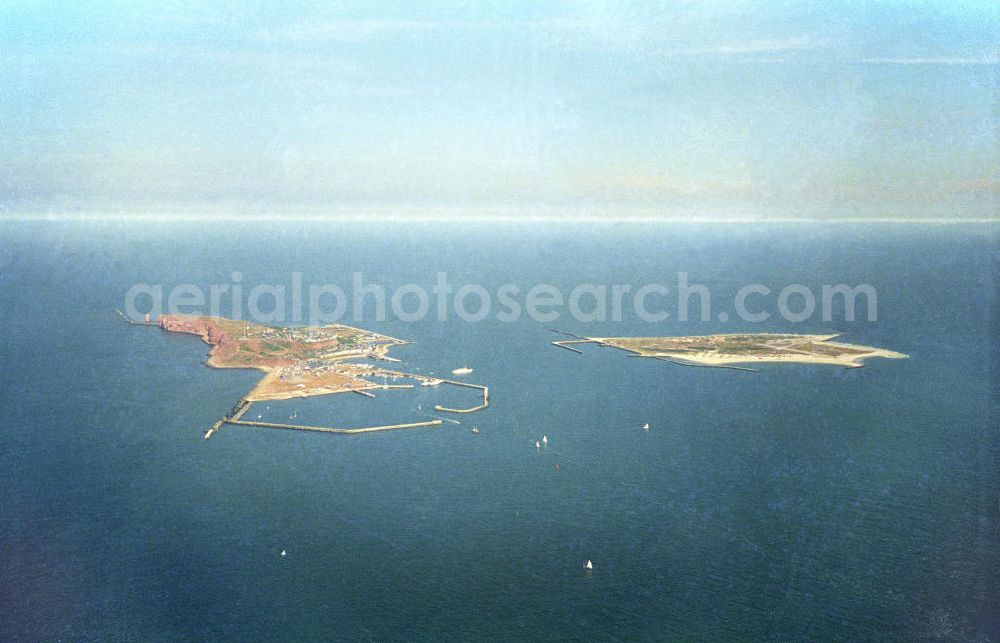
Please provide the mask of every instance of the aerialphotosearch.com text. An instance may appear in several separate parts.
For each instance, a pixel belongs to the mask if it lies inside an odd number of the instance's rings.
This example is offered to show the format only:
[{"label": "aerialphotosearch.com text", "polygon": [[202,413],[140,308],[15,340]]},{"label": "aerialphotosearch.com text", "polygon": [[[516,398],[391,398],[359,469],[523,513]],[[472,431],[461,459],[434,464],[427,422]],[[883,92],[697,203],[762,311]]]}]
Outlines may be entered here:
[{"label": "aerialphotosearch.com text", "polygon": [[287,283],[245,283],[242,272],[232,272],[229,283],[204,285],[188,284],[135,284],[125,295],[124,310],[130,317],[158,316],[162,313],[219,316],[268,324],[300,324],[315,325],[395,319],[409,323],[430,319],[445,322],[455,317],[471,324],[491,317],[502,322],[515,322],[525,315],[536,322],[549,323],[567,317],[582,323],[616,321],[629,317],[648,322],[679,321],[729,321],[733,314],[744,322],[765,322],[776,317],[794,323],[816,320],[828,322],[835,318],[852,322],[860,312],[868,322],[877,320],[877,292],[871,284],[834,284],[811,288],[795,282],[776,289],[762,284],[746,284],[725,299],[726,305],[717,307],[718,300],[706,285],[691,281],[687,272],[678,272],[668,285],[662,281],[637,284],[604,284],[582,283],[568,287],[548,283],[518,284],[509,282],[490,289],[478,283],[454,283],[445,272],[439,272],[432,287],[409,283],[392,288],[366,280],[362,272],[353,272],[350,283],[304,283],[302,272],[292,272]]}]

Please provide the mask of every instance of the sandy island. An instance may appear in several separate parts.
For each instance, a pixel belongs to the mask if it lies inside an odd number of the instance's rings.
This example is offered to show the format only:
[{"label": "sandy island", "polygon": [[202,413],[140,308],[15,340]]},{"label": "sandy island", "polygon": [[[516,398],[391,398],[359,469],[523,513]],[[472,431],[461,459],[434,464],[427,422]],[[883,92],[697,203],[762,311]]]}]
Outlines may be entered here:
[{"label": "sandy island", "polygon": [[860,368],[868,358],[879,357],[894,359],[907,358],[907,355],[889,350],[831,341],[839,334],[818,335],[778,334],[764,333],[760,334],[730,334],[676,337],[636,337],[596,338],[578,337],[574,340],[557,341],[552,344],[575,351],[572,344],[593,343],[623,350],[639,357],[657,358],[697,366],[721,366],[752,363],[804,363],[837,365],[849,368]]}]

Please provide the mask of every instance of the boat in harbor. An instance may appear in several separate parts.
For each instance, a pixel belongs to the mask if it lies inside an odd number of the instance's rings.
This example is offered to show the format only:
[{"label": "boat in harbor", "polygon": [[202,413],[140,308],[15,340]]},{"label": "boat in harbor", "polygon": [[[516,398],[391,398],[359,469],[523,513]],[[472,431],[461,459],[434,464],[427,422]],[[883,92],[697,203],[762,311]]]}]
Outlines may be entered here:
[{"label": "boat in harbor", "polygon": [[452,374],[457,375],[464,375],[472,373],[473,369],[466,366],[452,370]]}]

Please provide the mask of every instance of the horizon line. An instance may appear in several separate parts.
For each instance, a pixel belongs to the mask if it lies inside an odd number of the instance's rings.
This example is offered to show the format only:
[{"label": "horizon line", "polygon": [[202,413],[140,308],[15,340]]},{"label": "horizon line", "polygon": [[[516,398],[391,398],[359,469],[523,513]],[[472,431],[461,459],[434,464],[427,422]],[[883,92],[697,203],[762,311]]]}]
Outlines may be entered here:
[{"label": "horizon line", "polygon": [[1000,224],[1000,217],[820,217],[692,216],[688,217],[641,215],[547,215],[535,216],[524,214],[478,214],[473,216],[433,214],[287,214],[158,214],[150,213],[134,214],[30,213],[0,214],[0,221],[21,222],[43,221],[94,222],[207,222],[211,221],[304,223],[309,222],[435,222],[469,224],[482,223],[651,223],[672,224],[713,223],[736,224],[801,224],[806,223],[825,224],[850,223],[939,224]]}]

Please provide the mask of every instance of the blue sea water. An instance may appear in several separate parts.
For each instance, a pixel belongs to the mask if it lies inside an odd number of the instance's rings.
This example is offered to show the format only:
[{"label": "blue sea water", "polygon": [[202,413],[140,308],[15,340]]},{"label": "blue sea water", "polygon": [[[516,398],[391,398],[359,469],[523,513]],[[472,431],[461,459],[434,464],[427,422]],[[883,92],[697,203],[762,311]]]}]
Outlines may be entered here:
[{"label": "blue sea water", "polygon": [[[419,224],[172,222],[7,222],[0,231],[0,639],[803,639],[1000,639],[1000,549],[998,237],[997,225],[815,224]],[[732,295],[745,283],[761,283],[777,292],[786,284],[872,284],[878,292],[878,321],[783,321],[643,321],[628,313],[622,321],[499,322],[366,320],[358,324],[414,342],[394,350],[405,370],[442,374],[465,364],[475,369],[469,380],[490,385],[492,407],[444,426],[348,437],[228,426],[207,442],[203,432],[258,380],[258,372],[205,368],[206,346],[196,338],[126,325],[114,313],[133,284],[231,284],[234,270],[245,284],[286,284],[299,271],[305,283],[350,285],[353,271],[390,290],[412,282],[430,288],[441,270],[457,285],[554,284],[567,293],[577,284],[675,284],[680,271],[711,290],[713,310],[732,310]],[[678,366],[588,346],[581,355],[551,347],[550,326],[590,336],[842,331],[846,341],[906,352],[908,360],[872,360],[862,370],[808,365],[765,366],[758,373]],[[256,405],[254,412],[280,421],[288,413],[317,424],[358,425],[412,419],[440,400],[472,403],[472,392],[421,389]]]}]

